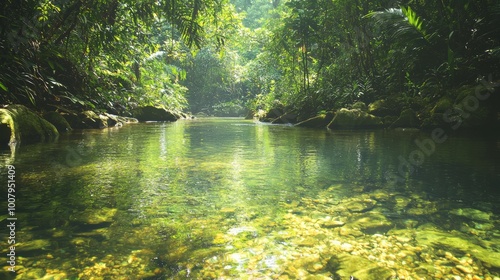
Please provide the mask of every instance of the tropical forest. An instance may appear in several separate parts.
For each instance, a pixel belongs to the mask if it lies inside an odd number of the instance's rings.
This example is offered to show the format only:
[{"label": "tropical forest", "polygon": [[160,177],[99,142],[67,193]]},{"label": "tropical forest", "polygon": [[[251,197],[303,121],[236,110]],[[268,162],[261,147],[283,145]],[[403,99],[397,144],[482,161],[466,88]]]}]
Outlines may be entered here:
[{"label": "tropical forest", "polygon": [[500,2],[496,0],[144,0],[4,0],[0,4],[0,174],[2,198],[0,202],[0,252],[2,256],[0,279],[297,279],[435,279],[500,280]]}]

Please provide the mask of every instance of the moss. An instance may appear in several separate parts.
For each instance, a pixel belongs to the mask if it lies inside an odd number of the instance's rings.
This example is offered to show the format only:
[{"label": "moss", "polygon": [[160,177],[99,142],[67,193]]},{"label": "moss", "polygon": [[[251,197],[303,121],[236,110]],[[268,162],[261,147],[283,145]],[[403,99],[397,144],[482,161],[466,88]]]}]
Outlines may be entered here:
[{"label": "moss", "polygon": [[439,100],[438,101],[431,111],[432,114],[441,113],[445,113],[445,112],[453,107],[453,103],[451,99],[448,97],[444,97]]},{"label": "moss", "polygon": [[56,127],[59,132],[60,133],[72,130],[72,129],[70,125],[62,115],[57,112],[48,112],[44,114],[44,118]]},{"label": "moss", "polygon": [[420,125],[419,121],[416,116],[416,113],[411,109],[406,109],[401,112],[399,118],[389,127],[394,128],[402,127],[407,128],[412,128],[419,127]]},{"label": "moss", "polygon": [[1,139],[3,144],[8,142],[10,144],[24,142],[31,142],[51,140],[56,139],[59,134],[56,127],[23,105],[9,105],[9,106],[0,110],[0,119],[2,135]]},{"label": "moss", "polygon": [[132,115],[140,121],[175,121],[179,118],[177,115],[170,111],[161,108],[157,108],[152,106],[144,106],[146,107],[141,107],[137,108],[132,111]]},{"label": "moss", "polygon": [[104,128],[108,127],[109,117],[104,115],[98,114],[93,111],[85,111],[80,113],[72,112],[68,114],[63,115],[68,122],[72,128],[79,129],[97,129]]},{"label": "moss", "polygon": [[362,111],[367,112],[368,108],[366,104],[363,102],[359,101],[357,102],[352,105],[352,109],[358,109]]},{"label": "moss", "polygon": [[372,115],[357,109],[350,110],[343,108],[336,112],[335,116],[332,121],[328,124],[328,128],[357,128],[378,127],[383,125],[382,120],[378,117]]},{"label": "moss", "polygon": [[400,110],[399,112],[400,105],[396,102],[392,100],[388,99],[389,100],[381,99],[383,100],[378,100],[368,105],[368,113],[377,116],[384,117],[382,116],[395,115],[395,116],[399,115]]}]

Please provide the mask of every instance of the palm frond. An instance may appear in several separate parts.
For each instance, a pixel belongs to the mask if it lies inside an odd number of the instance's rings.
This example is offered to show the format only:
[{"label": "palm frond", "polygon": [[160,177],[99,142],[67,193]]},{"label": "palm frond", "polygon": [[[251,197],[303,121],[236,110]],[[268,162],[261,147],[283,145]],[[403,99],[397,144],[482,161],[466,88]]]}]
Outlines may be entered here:
[{"label": "palm frond", "polygon": [[424,24],[424,20],[410,7],[402,7],[400,8],[392,8],[381,11],[377,11],[369,13],[364,17],[373,18],[375,21],[375,25],[379,26],[384,31],[391,35],[393,38],[397,38],[403,41],[412,41],[412,42],[424,40],[428,42],[435,34],[429,34]]}]

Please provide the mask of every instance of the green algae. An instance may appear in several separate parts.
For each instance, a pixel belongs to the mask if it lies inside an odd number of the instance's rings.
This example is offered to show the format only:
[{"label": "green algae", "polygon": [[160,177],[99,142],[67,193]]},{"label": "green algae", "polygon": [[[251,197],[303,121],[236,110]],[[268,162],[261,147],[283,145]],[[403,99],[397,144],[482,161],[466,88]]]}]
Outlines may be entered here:
[{"label": "green algae", "polygon": [[5,108],[0,109],[0,128],[2,135],[0,140],[4,143],[14,144],[23,142],[27,143],[41,141],[48,141],[56,139],[59,135],[56,127],[23,105],[10,105]]}]

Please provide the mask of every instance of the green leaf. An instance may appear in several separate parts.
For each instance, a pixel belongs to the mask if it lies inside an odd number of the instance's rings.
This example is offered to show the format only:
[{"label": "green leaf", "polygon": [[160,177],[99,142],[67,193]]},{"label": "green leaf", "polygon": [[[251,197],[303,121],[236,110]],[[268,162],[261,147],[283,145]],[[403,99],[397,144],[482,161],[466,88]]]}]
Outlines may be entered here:
[{"label": "green leaf", "polygon": [[0,84],[0,88],[4,90],[4,91],[8,91],[8,89],[1,81]]}]

